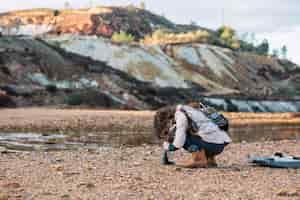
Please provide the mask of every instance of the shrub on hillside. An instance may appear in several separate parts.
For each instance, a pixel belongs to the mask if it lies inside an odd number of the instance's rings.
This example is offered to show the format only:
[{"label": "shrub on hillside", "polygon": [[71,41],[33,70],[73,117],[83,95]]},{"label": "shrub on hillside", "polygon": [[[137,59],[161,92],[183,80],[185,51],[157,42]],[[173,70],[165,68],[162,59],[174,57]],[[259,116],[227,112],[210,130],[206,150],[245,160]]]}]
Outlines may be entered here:
[{"label": "shrub on hillside", "polygon": [[265,39],[264,38],[263,42],[256,47],[256,53],[259,55],[268,55],[269,51],[269,44],[267,40]]},{"label": "shrub on hillside", "polygon": [[231,42],[231,48],[236,49],[240,49],[241,45],[239,41],[237,40],[235,40]]},{"label": "shrub on hillside", "polygon": [[251,43],[244,41],[242,41],[240,45],[240,50],[244,52],[255,52],[255,46]]},{"label": "shrub on hillside", "polygon": [[[269,54],[269,44],[267,40],[263,40],[260,44],[256,45],[255,45],[252,43],[245,41],[241,41],[240,44],[240,50],[244,52],[251,52],[260,55],[265,55],[265,56]],[[274,51],[272,55],[274,56]],[[278,53],[277,51],[276,54]],[[277,57],[276,55],[275,57]]]},{"label": "shrub on hillside", "polygon": [[127,32],[121,31],[122,32],[118,33],[115,32],[112,36],[111,40],[116,43],[129,43],[133,41],[134,41],[135,37],[130,34],[125,33]]},{"label": "shrub on hillside", "polygon": [[141,43],[148,44],[159,44],[178,43],[182,43],[201,42],[206,42],[209,40],[210,36],[210,34],[206,31],[201,30],[184,33],[171,33],[167,31],[162,29],[158,29],[150,35],[146,36],[142,41],[141,39]]},{"label": "shrub on hillside", "polygon": [[220,39],[221,39],[221,43],[223,43],[223,45],[228,47],[232,49],[240,49],[241,45],[239,40],[238,40],[236,36],[235,31],[234,29],[228,26],[222,26],[217,30],[217,34]]},{"label": "shrub on hillside", "polygon": [[[251,52],[259,55],[263,55],[265,56],[269,55],[270,50],[270,46],[268,40],[266,39],[260,42],[255,38],[255,34],[254,33],[248,34],[250,33],[245,33],[241,35],[240,46],[240,50],[244,52]],[[273,55],[274,57],[274,53],[273,51]]]},{"label": "shrub on hillside", "polygon": [[218,34],[221,39],[226,40],[224,41],[230,40],[235,36],[235,32],[234,29],[228,26],[224,26],[220,27],[217,31]]}]

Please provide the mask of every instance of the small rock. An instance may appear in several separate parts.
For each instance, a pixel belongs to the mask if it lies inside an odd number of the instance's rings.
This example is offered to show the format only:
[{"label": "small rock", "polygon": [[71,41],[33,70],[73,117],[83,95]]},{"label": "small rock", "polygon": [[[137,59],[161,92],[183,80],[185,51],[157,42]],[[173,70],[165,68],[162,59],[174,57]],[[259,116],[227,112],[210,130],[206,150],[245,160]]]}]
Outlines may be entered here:
[{"label": "small rock", "polygon": [[240,143],[244,144],[247,144],[247,141],[244,140]]},{"label": "small rock", "polygon": [[175,171],[182,171],[182,168],[178,167],[177,168],[176,166]]},{"label": "small rock", "polygon": [[64,170],[63,166],[59,165],[54,166],[54,169],[59,172],[63,171]]},{"label": "small rock", "polygon": [[295,190],[287,190],[285,189],[280,191],[276,194],[279,196],[286,197],[298,197],[300,196],[300,192],[299,192]]},{"label": "small rock", "polygon": [[142,164],[139,162],[134,162],[133,165],[136,166],[140,166]]},{"label": "small rock", "polygon": [[58,158],[54,160],[56,161],[54,162],[63,162],[64,160],[65,159]]},{"label": "small rock", "polygon": [[86,187],[89,189],[94,188],[95,188],[95,184],[91,183],[87,183]]},{"label": "small rock", "polygon": [[77,185],[77,187],[85,186],[86,188],[91,189],[96,187],[95,184],[91,183],[79,183],[81,184]]},{"label": "small rock", "polygon": [[63,175],[67,177],[76,176],[74,175],[78,175],[81,173],[77,172],[64,172]]},{"label": "small rock", "polygon": [[70,195],[69,194],[65,194],[61,196],[61,199],[63,200],[67,200],[71,199]]},{"label": "small rock", "polygon": [[146,155],[153,155],[154,151],[150,150],[151,151],[148,151],[147,150]]},{"label": "small rock", "polygon": [[16,189],[21,187],[22,186],[18,183],[10,183],[3,185],[3,187],[12,189]]},{"label": "small rock", "polygon": [[48,196],[52,196],[56,194],[48,191],[46,192],[42,192],[41,195]]}]

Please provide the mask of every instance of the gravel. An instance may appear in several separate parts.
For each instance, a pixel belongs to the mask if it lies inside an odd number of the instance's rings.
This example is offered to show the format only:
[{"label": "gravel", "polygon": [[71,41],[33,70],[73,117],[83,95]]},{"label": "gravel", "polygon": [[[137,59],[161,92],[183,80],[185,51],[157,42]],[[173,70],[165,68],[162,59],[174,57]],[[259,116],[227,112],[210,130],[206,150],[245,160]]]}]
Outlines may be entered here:
[{"label": "gravel", "polygon": [[[251,166],[247,161],[248,155],[271,155],[275,152],[279,151],[293,155],[299,155],[300,151],[299,141],[281,141],[279,142],[247,143],[231,144],[218,159],[219,167],[204,169],[184,169],[174,166],[160,166],[161,150],[159,146],[148,146],[111,148],[111,147],[100,148],[96,150],[89,150],[83,149],[76,151],[42,152],[8,152],[0,154],[0,197],[4,199],[47,199],[146,199],[296,199],[300,200],[300,169],[274,169]],[[180,151],[171,156],[174,160],[189,158],[187,153]]]}]

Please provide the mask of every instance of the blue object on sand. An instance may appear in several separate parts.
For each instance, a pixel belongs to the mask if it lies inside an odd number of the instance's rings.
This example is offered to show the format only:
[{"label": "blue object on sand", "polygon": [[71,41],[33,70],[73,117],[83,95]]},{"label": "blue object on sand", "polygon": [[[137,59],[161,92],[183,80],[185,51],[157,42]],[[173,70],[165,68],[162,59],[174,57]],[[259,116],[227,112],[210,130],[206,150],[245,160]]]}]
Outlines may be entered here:
[{"label": "blue object on sand", "polygon": [[263,166],[274,168],[300,168],[300,159],[299,157],[285,156],[276,156],[276,153],[274,156],[268,157],[252,157],[250,158],[250,162],[258,165]]}]

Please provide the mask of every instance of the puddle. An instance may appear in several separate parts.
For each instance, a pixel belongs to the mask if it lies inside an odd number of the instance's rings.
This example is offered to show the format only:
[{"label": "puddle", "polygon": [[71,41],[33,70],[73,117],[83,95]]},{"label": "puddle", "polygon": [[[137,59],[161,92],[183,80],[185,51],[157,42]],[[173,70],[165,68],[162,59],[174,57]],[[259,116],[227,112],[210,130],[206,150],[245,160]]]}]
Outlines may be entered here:
[{"label": "puddle", "polygon": [[80,142],[80,140],[76,140],[74,143],[74,139],[69,136],[60,134],[47,134],[25,133],[0,133],[0,146],[4,147],[9,150],[24,151],[53,151],[70,150],[74,150],[82,148],[91,149],[96,149],[100,147],[100,144],[94,143],[84,142]]}]

